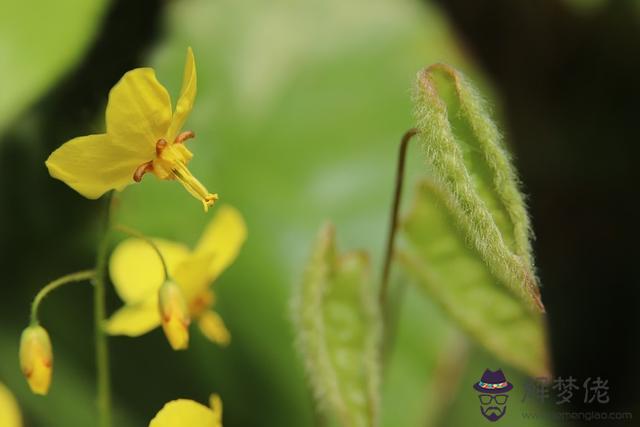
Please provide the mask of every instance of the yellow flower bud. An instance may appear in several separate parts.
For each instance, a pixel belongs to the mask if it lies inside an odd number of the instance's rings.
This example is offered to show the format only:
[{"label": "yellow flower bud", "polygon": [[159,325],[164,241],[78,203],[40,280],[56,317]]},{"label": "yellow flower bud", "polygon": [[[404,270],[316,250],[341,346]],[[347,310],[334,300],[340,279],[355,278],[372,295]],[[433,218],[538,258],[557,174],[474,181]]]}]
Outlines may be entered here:
[{"label": "yellow flower bud", "polygon": [[46,395],[50,386],[53,366],[53,357],[51,343],[49,336],[46,330],[39,325],[31,325],[24,330],[21,337],[19,358],[22,371],[26,378],[33,393],[41,395]]},{"label": "yellow flower bud", "polygon": [[189,333],[188,329],[190,322],[188,307],[181,290],[177,284],[169,280],[161,286],[159,293],[159,306],[163,330],[171,346],[175,350],[183,350],[187,348],[189,340]]}]

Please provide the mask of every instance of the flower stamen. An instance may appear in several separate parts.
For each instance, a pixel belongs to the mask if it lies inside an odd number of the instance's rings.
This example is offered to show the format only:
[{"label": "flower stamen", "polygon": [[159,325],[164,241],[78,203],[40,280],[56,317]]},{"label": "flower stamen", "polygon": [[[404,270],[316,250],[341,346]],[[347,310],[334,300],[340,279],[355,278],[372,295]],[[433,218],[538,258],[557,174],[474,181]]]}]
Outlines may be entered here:
[{"label": "flower stamen", "polygon": [[134,170],[133,178],[135,182],[141,182],[142,179],[145,173],[153,171],[153,161],[149,161],[149,162],[144,163],[137,167],[135,171]]},{"label": "flower stamen", "polygon": [[159,158],[162,154],[162,153],[167,146],[168,144],[166,140],[164,139],[159,139],[156,143],[156,154]]},{"label": "flower stamen", "polygon": [[182,132],[178,135],[177,136],[174,141],[175,144],[179,144],[183,143],[187,140],[190,139],[195,138],[195,132],[191,131],[185,131],[183,132]]},{"label": "flower stamen", "polygon": [[142,176],[146,172],[153,171],[155,175],[161,179],[168,180],[177,179],[190,194],[202,202],[205,212],[218,200],[218,195],[210,193],[207,190],[191,173],[186,166],[192,155],[183,143],[188,139],[195,137],[194,131],[186,131],[178,135],[173,143],[169,143],[163,138],[157,140],[155,148],[156,156],[148,168],[144,165],[140,166],[134,175],[134,179]]}]

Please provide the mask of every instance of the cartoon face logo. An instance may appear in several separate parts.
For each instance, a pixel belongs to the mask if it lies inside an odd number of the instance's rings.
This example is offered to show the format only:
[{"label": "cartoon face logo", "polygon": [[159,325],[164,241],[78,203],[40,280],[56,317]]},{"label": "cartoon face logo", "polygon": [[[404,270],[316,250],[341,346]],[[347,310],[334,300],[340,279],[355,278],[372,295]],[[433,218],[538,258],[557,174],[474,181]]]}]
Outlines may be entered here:
[{"label": "cartoon face logo", "polygon": [[487,369],[482,376],[481,380],[472,387],[479,393],[480,409],[483,416],[490,421],[494,422],[503,417],[506,412],[508,397],[507,393],[513,388],[513,385],[507,381],[501,369],[494,371]]}]

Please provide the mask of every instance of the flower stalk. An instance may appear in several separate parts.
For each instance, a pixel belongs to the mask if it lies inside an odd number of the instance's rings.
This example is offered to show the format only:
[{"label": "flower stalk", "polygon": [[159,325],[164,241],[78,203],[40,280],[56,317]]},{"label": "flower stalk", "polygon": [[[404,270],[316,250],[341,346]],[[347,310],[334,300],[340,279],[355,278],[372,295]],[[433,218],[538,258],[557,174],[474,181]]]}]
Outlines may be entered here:
[{"label": "flower stalk", "polygon": [[114,226],[115,230],[119,231],[142,240],[152,248],[158,256],[159,259],[162,265],[165,280],[168,280],[170,277],[166,261],[160,250],[156,244],[152,240],[142,233],[130,227],[119,224]]},{"label": "flower stalk", "polygon": [[397,230],[398,217],[403,187],[406,156],[408,145],[410,141],[418,132],[417,128],[412,128],[405,133],[402,138],[400,144],[398,154],[396,175],[393,204],[391,210],[390,221],[387,239],[385,256],[379,295],[379,300],[381,308],[385,306],[388,292],[391,262],[395,243],[395,238]]},{"label": "flower stalk", "polygon": [[106,208],[103,225],[102,237],[98,247],[94,283],[94,315],[97,389],[97,398],[99,427],[111,427],[111,403],[109,357],[107,335],[103,327],[106,317],[106,285],[105,281],[107,266],[107,258],[111,220],[110,216],[113,197],[113,191],[109,191],[106,196]]},{"label": "flower stalk", "polygon": [[63,276],[45,285],[38,293],[32,302],[30,320],[31,326],[39,324],[38,314],[38,310],[41,303],[48,294],[58,288],[66,284],[75,283],[93,279],[95,275],[95,270],[85,270]]}]

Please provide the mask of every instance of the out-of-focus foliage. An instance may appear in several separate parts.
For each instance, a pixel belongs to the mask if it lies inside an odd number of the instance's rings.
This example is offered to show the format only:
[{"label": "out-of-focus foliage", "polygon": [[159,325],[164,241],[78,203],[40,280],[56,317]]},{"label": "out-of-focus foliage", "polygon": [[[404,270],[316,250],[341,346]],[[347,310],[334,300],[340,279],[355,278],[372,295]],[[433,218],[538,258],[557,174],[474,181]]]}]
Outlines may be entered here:
[{"label": "out-of-focus foliage", "polygon": [[[298,282],[317,226],[330,217],[341,231],[341,243],[348,247],[370,248],[373,266],[378,266],[385,236],[398,137],[412,125],[411,88],[413,75],[425,64],[444,61],[469,69],[441,12],[421,2],[410,0],[265,2],[257,0],[243,2],[194,0],[167,2],[164,33],[149,56],[138,66],[153,66],[176,100],[181,83],[185,48],[192,46],[198,61],[198,95],[185,129],[193,129],[198,137],[188,143],[195,156],[189,167],[208,188],[243,212],[251,235],[236,262],[216,280],[216,305],[234,338],[228,348],[222,349],[195,333],[189,351],[176,354],[169,350],[160,330],[137,339],[111,338],[116,426],[144,426],[163,403],[181,396],[203,402],[212,390],[219,392],[225,403],[225,426],[312,425],[312,403],[305,385],[303,367],[295,353],[287,303],[293,284]],[[94,419],[93,368],[90,328],[89,289],[77,287],[51,298],[42,314],[55,344],[56,370],[48,398],[32,397],[17,367],[17,340],[25,319],[12,318],[0,325],[0,377],[14,392],[32,426],[92,425]],[[420,419],[436,360],[452,329],[434,306],[409,287],[398,325],[397,346],[390,356],[382,404],[383,425],[410,426],[405,420]],[[128,187],[121,195],[115,219],[153,236],[193,244],[209,219],[177,183],[161,183],[149,175],[141,184]],[[29,297],[59,268],[48,261],[64,257],[65,266],[84,268],[93,261],[96,222],[89,218],[74,229],[86,231],[81,235],[53,229],[37,236],[25,235],[26,242],[55,241],[56,257],[43,257],[36,268],[14,275],[22,280],[15,285],[27,318]],[[471,425],[479,420],[476,395],[461,391],[443,425]],[[461,387],[470,386],[487,366],[497,366],[497,360],[472,347],[473,362],[462,373]],[[58,206],[60,201],[41,197],[37,209],[23,214],[25,233]],[[88,203],[62,183],[45,184],[56,186],[56,195],[68,190],[68,212],[87,212]],[[43,170],[47,152],[30,153],[34,170]],[[512,426],[541,426],[543,421],[523,420],[515,415],[508,420]],[[20,188],[13,200],[23,204],[32,194]],[[508,370],[509,381],[524,385],[524,377]],[[45,188],[43,182],[32,180],[30,191]],[[37,150],[42,141],[35,139],[28,149]],[[112,290],[112,310],[119,306]],[[16,252],[12,259],[23,260],[25,254]],[[25,268],[23,261],[14,263],[15,268]]]},{"label": "out-of-focus foliage", "polygon": [[601,9],[608,4],[612,0],[564,0],[564,2],[575,10],[581,13],[594,13]]},{"label": "out-of-focus foliage", "polygon": [[307,374],[315,397],[324,411],[335,416],[341,425],[347,427],[377,426],[379,422],[380,404],[379,396],[381,319],[374,293],[370,262],[366,253],[361,252],[337,253],[334,228],[327,224],[320,231],[293,304],[293,315],[297,336],[297,344],[307,369]]},{"label": "out-of-focus foliage", "polygon": [[36,3],[28,1],[3,1],[0,14],[0,80],[2,84],[2,95],[0,99],[0,133],[26,107],[34,101],[54,83],[81,58],[84,51],[91,42],[98,27],[106,5],[106,0],[63,0],[59,1],[40,1]]}]

